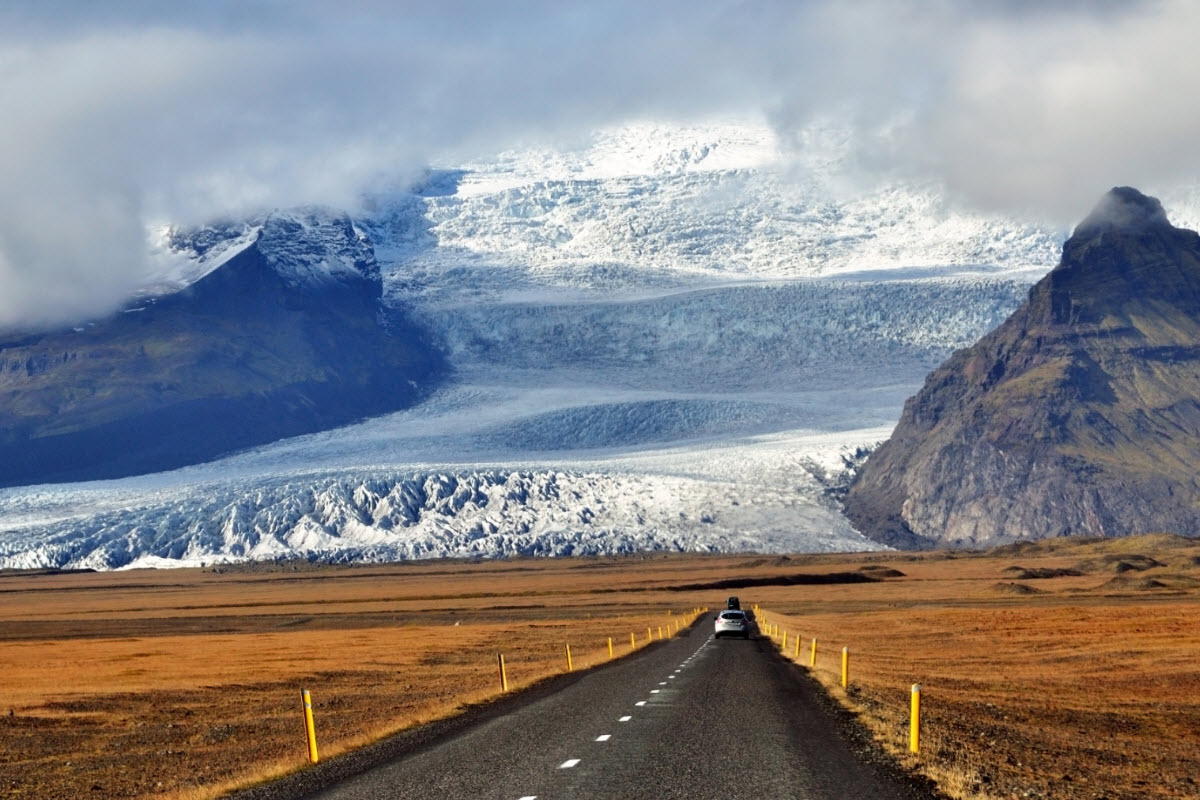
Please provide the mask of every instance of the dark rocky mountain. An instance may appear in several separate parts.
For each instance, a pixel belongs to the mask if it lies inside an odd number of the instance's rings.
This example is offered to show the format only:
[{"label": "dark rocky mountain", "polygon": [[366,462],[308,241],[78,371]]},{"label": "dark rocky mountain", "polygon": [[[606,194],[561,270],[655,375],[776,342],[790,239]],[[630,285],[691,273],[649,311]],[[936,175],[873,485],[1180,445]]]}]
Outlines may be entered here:
[{"label": "dark rocky mountain", "polygon": [[920,393],[908,401],[892,437],[868,459],[846,497],[845,511],[859,530],[880,541],[901,546],[980,545],[1067,535],[1120,536],[1148,532],[1200,534],[1200,234],[1171,226],[1159,202],[1129,187],[1111,190],[1064,245],[1060,264],[1031,289],[1027,302],[1001,326],[930,373]]},{"label": "dark rocky mountain", "polygon": [[270,215],[250,223],[174,232],[171,245],[201,261],[208,257],[221,265],[179,292],[138,302],[114,316],[76,329],[0,338],[0,486],[116,477],[194,464],[240,448],[339,425],[410,405],[434,387],[445,367],[420,331],[395,311],[381,307],[381,281],[371,245],[345,215],[313,210]]}]

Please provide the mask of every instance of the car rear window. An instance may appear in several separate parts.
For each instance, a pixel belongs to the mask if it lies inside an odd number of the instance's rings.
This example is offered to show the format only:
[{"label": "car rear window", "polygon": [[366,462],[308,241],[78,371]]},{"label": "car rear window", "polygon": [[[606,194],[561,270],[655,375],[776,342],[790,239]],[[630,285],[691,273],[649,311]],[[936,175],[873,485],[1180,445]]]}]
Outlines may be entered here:
[{"label": "car rear window", "polygon": [[722,619],[733,620],[738,620],[743,618],[744,614],[735,611],[731,612],[722,612],[721,617]]}]

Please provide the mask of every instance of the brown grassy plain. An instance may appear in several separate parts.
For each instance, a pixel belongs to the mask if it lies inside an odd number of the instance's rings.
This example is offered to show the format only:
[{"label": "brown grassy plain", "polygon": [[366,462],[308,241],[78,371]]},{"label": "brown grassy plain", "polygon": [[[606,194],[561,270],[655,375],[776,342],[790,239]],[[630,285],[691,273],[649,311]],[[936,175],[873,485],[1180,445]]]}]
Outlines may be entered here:
[{"label": "brown grassy plain", "polygon": [[[788,656],[798,631],[805,639],[800,661],[807,666],[811,636],[820,638],[816,676],[902,761],[933,776],[948,795],[965,798],[1200,798],[1200,642],[1200,544],[1161,536],[1105,542],[1060,541],[989,552],[771,557],[674,556],[310,568],[306,565],[276,565],[199,571],[0,575],[0,796],[13,798],[136,797],[201,800],[305,765],[299,688],[312,690],[323,759],[422,721],[449,715],[498,695],[495,654],[504,651],[511,681],[518,688],[564,670],[563,645],[570,642],[577,669],[606,660],[609,635],[619,655],[628,651],[631,630],[643,646],[647,633],[697,606],[721,604],[728,593],[757,604],[789,633]],[[906,754],[909,686],[924,684],[923,745],[920,756]],[[796,577],[845,572],[881,576],[877,582],[795,586]],[[838,687],[841,647],[851,650],[851,690]],[[717,585],[732,579],[762,584],[738,588]]]},{"label": "brown grassy plain", "polygon": [[662,557],[654,559],[527,561],[310,568],[296,565],[226,568],[221,572],[194,570],[59,574],[7,573],[0,578],[0,796],[8,798],[150,797],[201,800],[302,767],[307,761],[299,691],[312,691],[321,757],[326,758],[407,727],[447,715],[500,694],[495,655],[504,652],[511,690],[565,671],[565,645],[570,644],[576,670],[608,659],[607,637],[613,637],[616,656],[631,652],[630,633],[645,647],[648,627],[656,640],[692,609],[678,592],[657,589],[698,573],[694,560]]},{"label": "brown grassy plain", "polygon": [[[892,567],[905,575],[874,584],[760,589],[754,594],[769,619],[790,633],[786,655],[808,667],[813,636],[819,641],[815,677],[865,722],[885,748],[906,764],[935,778],[943,792],[956,798],[1199,798],[1200,790],[1200,543],[1171,537],[1136,537],[1105,541],[1055,541],[996,549],[985,554],[951,553],[876,555],[852,560],[854,564]],[[922,742],[919,756],[908,753],[911,684],[922,683]],[[849,691],[840,686],[842,647],[850,651]],[[802,634],[801,653],[795,651],[795,634]]]}]

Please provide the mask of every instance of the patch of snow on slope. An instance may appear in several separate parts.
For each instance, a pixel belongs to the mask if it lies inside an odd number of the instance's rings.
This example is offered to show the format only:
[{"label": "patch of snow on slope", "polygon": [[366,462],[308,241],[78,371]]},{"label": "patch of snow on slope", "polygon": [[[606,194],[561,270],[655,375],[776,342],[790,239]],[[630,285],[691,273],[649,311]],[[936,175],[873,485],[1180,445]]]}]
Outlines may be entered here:
[{"label": "patch of snow on slope", "polygon": [[370,240],[345,213],[314,207],[277,211],[268,215],[263,223],[259,240],[259,247],[271,267],[291,283],[304,286],[319,286],[333,282],[379,281],[379,270]]},{"label": "patch of snow on slope", "polygon": [[221,266],[257,241],[262,225],[249,222],[231,222],[210,225],[195,229],[186,237],[180,229],[164,226],[153,230],[150,237],[150,272],[147,276],[147,286],[144,293],[151,295],[172,293],[190,285]]},{"label": "patch of snow on slope", "polygon": [[250,246],[257,245],[272,268],[293,285],[319,286],[334,282],[379,281],[379,270],[372,243],[365,232],[359,229],[345,212],[312,206],[277,210],[245,220],[227,220],[194,227],[168,227],[156,231],[151,237],[153,273],[150,279],[152,294],[175,291],[197,281],[223,265]]}]

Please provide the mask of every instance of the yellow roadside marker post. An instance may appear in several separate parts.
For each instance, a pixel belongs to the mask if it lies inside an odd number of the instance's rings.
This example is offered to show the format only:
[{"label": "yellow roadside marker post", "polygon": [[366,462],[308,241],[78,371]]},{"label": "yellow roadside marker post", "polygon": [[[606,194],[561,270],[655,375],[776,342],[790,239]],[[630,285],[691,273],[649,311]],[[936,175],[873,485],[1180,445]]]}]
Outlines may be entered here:
[{"label": "yellow roadside marker post", "polygon": [[648,627],[647,630],[647,640],[648,642],[652,641],[653,637],[652,635],[652,631],[650,627]]},{"label": "yellow roadside marker post", "polygon": [[572,658],[569,644],[566,644],[566,661],[568,673],[569,672],[573,671]]},{"label": "yellow roadside marker post", "polygon": [[795,648],[794,659],[798,662],[800,657],[801,637],[798,633],[795,638]]},{"label": "yellow roadside marker post", "polygon": [[318,754],[315,733],[315,727],[313,718],[311,697],[309,690],[302,690],[302,698],[304,711],[306,735],[308,748],[309,761],[314,764],[318,762]]},{"label": "yellow roadside marker post", "polygon": [[910,751],[913,753],[919,753],[920,727],[920,708],[921,684],[913,684],[911,688],[910,744]]},{"label": "yellow roadside marker post", "polygon": [[632,631],[630,635],[631,647],[631,651],[636,649],[636,639],[635,635]]},{"label": "yellow roadside marker post", "polygon": [[810,667],[815,667],[816,661],[818,640],[815,636],[812,641],[810,663]]},{"label": "yellow roadside marker post", "polygon": [[844,647],[842,653],[842,669],[841,682],[843,689],[848,688],[849,660],[849,652],[848,647]]},{"label": "yellow roadside marker post", "polygon": [[498,654],[498,665],[501,683],[502,692],[508,692],[508,684],[507,680],[505,662],[503,654]]},{"label": "yellow roadside marker post", "polygon": [[613,642],[612,637],[608,637],[607,641],[609,658],[611,659],[614,657],[613,648]]},{"label": "yellow roadside marker post", "polygon": [[786,651],[787,643],[787,633],[786,628],[783,632],[783,634],[781,646],[781,650]]}]

